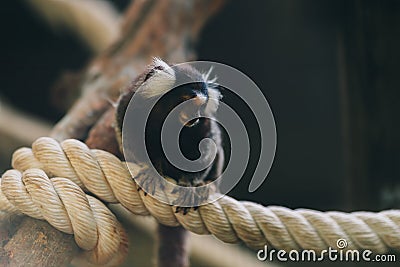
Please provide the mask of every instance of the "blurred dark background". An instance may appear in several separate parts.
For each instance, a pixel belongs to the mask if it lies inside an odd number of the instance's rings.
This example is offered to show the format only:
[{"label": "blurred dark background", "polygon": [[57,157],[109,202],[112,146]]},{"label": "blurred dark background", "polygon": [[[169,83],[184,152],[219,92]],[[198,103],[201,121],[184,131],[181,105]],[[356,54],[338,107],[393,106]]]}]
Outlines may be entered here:
[{"label": "blurred dark background", "polygon": [[[250,174],[255,165],[251,163],[246,176],[231,193],[235,197],[259,202],[267,205],[271,204],[327,210],[331,209],[352,210],[358,209],[375,210],[398,207],[400,202],[400,150],[398,117],[400,113],[399,99],[400,95],[400,2],[395,0],[378,1],[334,0],[329,1],[309,0],[269,0],[265,1],[230,1],[221,12],[207,24],[197,45],[199,59],[222,62],[237,68],[252,78],[263,91],[270,104],[275,117],[278,140],[276,158],[268,178],[258,190],[251,194],[247,192]],[[0,100],[54,123],[62,117],[63,112],[55,106],[51,98],[51,88],[65,70],[78,71],[84,68],[92,56],[91,50],[67,31],[54,31],[35,15],[23,1],[6,1],[0,8],[1,31]],[[126,0],[113,1],[121,11],[130,3]]]}]

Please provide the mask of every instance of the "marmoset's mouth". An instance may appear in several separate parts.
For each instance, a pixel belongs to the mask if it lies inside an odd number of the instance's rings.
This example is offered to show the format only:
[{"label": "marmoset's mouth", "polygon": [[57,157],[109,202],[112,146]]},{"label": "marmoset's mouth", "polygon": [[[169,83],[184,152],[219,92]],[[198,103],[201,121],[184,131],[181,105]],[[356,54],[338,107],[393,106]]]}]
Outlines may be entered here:
[{"label": "marmoset's mouth", "polygon": [[195,118],[189,121],[187,121],[189,117],[188,116],[185,112],[181,112],[179,118],[180,122],[186,127],[192,127],[196,125],[199,121],[199,118]]},{"label": "marmoset's mouth", "polygon": [[198,125],[199,119],[197,118],[195,119],[194,119],[190,121],[185,124],[185,127],[192,127],[196,125],[197,123]]}]

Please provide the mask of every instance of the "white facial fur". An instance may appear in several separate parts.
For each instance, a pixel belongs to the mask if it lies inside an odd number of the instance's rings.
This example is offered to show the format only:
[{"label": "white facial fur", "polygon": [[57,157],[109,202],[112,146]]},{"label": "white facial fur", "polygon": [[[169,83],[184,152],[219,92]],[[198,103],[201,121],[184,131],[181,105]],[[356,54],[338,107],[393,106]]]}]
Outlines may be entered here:
[{"label": "white facial fur", "polygon": [[219,102],[222,97],[220,93],[217,89],[208,87],[208,101],[205,109],[205,113],[209,115],[213,114],[217,111],[219,104]]}]

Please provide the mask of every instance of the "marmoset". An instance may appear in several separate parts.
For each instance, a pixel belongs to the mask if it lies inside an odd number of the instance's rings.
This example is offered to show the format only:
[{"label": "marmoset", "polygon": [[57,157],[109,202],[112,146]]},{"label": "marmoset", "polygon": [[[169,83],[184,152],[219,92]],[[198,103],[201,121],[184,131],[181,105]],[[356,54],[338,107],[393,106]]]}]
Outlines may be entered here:
[{"label": "marmoset", "polygon": [[[150,66],[132,82],[120,97],[115,109],[116,133],[120,146],[122,142],[122,133],[124,119],[130,102],[133,96],[141,98],[138,105],[130,116],[142,116],[140,103],[155,97],[161,97],[152,110],[148,118],[145,134],[145,144],[148,155],[157,172],[164,177],[168,176],[176,181],[181,186],[200,186],[216,179],[222,174],[224,163],[224,152],[222,144],[222,136],[220,127],[214,120],[221,97],[219,89],[212,85],[212,81],[208,80],[209,75],[204,75],[194,68],[187,65],[169,65],[156,57]],[[182,154],[189,160],[200,158],[199,142],[205,138],[209,138],[213,140],[217,148],[216,155],[212,163],[207,167],[197,172],[190,172],[182,170],[172,165],[164,154],[161,142],[161,129],[166,118],[173,108],[186,100],[194,100],[174,119],[182,128],[179,137],[179,143]],[[183,267],[189,265],[187,249],[187,231],[181,227],[171,227],[158,224],[158,262],[166,266]],[[136,160],[140,161],[143,151],[136,151],[133,143],[133,152]],[[190,211],[190,207],[177,207],[176,211],[185,214]],[[208,191],[204,191],[204,200],[208,197]],[[189,119],[201,114],[205,117]],[[134,129],[128,129],[129,133],[135,133]],[[212,153],[207,148],[203,153]],[[189,82],[182,85],[178,85],[185,81]]]},{"label": "marmoset", "polygon": [[[201,73],[196,69],[188,65],[169,65],[156,57],[149,67],[130,84],[126,93],[122,94],[118,102],[116,112],[117,134],[121,139],[124,118],[127,108],[132,97],[140,97],[142,102],[154,97],[162,96],[154,106],[147,120],[147,125],[145,135],[145,141],[147,153],[153,165],[160,174],[176,180],[177,184],[183,186],[201,186],[218,178],[222,172],[224,161],[221,130],[218,124],[214,119],[221,97],[220,90],[207,79],[209,75]],[[179,143],[182,154],[189,160],[197,160],[201,155],[198,147],[200,141],[206,138],[212,139],[217,147],[216,155],[212,164],[198,172],[191,172],[182,170],[171,164],[164,154],[161,142],[161,129],[166,118],[176,106],[190,99],[190,105],[185,107],[174,120],[182,124],[182,129],[179,138]],[[133,153],[139,162],[144,151],[135,151],[133,146]],[[133,115],[142,116],[140,107],[138,104]],[[188,208],[177,208],[177,211],[183,210],[184,215],[188,212]],[[207,158],[207,153],[212,150],[207,148],[202,157]],[[187,121],[193,115],[198,118]],[[134,129],[128,132],[134,133]],[[204,194],[209,194],[206,190]]]}]

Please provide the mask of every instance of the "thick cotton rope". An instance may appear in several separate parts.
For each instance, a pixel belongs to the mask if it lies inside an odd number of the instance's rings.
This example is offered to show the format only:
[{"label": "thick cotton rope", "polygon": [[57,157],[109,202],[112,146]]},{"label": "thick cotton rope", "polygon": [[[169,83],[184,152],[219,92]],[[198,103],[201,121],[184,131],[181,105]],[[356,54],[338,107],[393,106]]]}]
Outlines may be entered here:
[{"label": "thick cotton rope", "polygon": [[[90,149],[81,141],[70,139],[60,143],[50,138],[41,138],[33,143],[32,149],[24,148],[15,151],[12,161],[13,170],[8,171],[2,175],[0,198],[0,206],[2,210],[16,210],[39,219],[45,219],[59,230],[74,234],[78,245],[89,250],[93,248],[94,240],[83,243],[85,231],[92,231],[96,223],[99,235],[103,235],[103,239],[98,238],[97,247],[108,247],[107,253],[116,249],[110,244],[124,244],[126,238],[121,230],[117,230],[121,235],[114,236],[106,232],[106,225],[101,228],[96,203],[102,203],[84,194],[80,188],[90,192],[105,202],[120,203],[132,213],[142,215],[151,215],[163,224],[171,226],[181,225],[186,229],[198,234],[210,234],[227,243],[243,242],[251,248],[260,249],[266,245],[278,249],[291,250],[310,249],[321,251],[329,247],[336,248],[337,239],[345,239],[349,245],[345,249],[369,249],[376,253],[384,253],[390,250],[400,251],[400,210],[389,210],[376,213],[370,212],[324,212],[302,209],[292,210],[287,208],[274,206],[266,207],[251,202],[239,201],[225,195],[218,200],[202,206],[185,215],[174,212],[174,207],[161,202],[139,190],[126,165],[113,155],[102,150]],[[131,164],[130,169],[136,171],[133,176],[146,175],[146,166]],[[70,215],[70,209],[66,207],[85,207],[85,212],[79,212],[78,216]],[[109,223],[116,221],[112,214],[103,212]],[[75,225],[84,227],[82,223],[72,222],[76,219],[86,223],[89,228],[85,230]],[[46,177],[63,177],[49,179]],[[119,237],[119,241],[112,240]]]},{"label": "thick cotton rope", "polygon": [[34,218],[39,219],[44,219],[57,229],[65,233],[74,234],[75,241],[79,247],[86,251],[86,259],[93,263],[101,265],[122,261],[127,253],[127,237],[125,231],[110,210],[99,200],[91,196],[86,195],[79,186],[68,179],[55,177],[50,180],[43,170],[31,168],[22,173],[17,170],[9,170],[4,173],[1,180],[1,184],[0,203],[2,210],[11,211],[18,211]]}]

